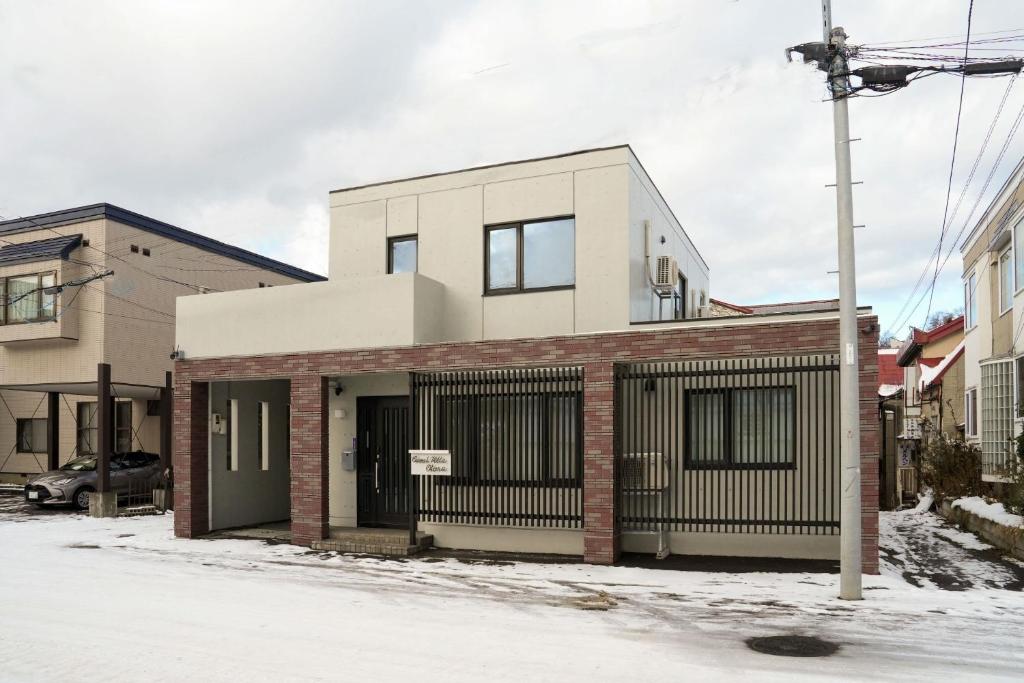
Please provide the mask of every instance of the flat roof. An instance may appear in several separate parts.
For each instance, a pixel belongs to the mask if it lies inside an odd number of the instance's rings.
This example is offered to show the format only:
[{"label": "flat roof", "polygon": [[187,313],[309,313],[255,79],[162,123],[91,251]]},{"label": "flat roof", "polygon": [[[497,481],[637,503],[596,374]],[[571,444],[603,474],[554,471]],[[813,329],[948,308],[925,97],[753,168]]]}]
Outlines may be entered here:
[{"label": "flat roof", "polygon": [[424,174],[420,175],[380,181],[333,190],[329,194],[353,191],[367,188],[457,174],[513,165],[557,159],[598,152],[620,149],[628,149],[633,153],[629,144],[620,144],[612,146],[593,148],[552,155],[488,164],[447,171]]},{"label": "flat roof", "polygon": [[324,281],[325,277],[220,241],[210,238],[108,203],[100,203],[4,221],[0,222],[0,234],[14,234],[105,218],[228,258],[305,282]]}]

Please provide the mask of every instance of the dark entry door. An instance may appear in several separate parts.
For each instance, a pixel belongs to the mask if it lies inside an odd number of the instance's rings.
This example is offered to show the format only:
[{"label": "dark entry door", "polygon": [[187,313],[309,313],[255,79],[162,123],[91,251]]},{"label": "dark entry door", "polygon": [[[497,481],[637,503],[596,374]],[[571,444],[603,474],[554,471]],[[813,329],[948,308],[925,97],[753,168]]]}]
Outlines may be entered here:
[{"label": "dark entry door", "polygon": [[408,527],[408,434],[409,402],[407,396],[395,397],[360,397],[357,404],[358,442],[358,460],[357,519],[360,526]]}]

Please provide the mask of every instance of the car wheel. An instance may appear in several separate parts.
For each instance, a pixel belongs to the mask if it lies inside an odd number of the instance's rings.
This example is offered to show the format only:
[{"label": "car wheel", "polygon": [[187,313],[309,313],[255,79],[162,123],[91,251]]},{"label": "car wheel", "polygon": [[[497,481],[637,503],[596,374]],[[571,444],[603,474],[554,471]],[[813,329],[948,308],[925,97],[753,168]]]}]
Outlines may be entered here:
[{"label": "car wheel", "polygon": [[81,510],[89,508],[89,494],[94,490],[89,487],[82,487],[75,492],[72,501],[75,508]]}]

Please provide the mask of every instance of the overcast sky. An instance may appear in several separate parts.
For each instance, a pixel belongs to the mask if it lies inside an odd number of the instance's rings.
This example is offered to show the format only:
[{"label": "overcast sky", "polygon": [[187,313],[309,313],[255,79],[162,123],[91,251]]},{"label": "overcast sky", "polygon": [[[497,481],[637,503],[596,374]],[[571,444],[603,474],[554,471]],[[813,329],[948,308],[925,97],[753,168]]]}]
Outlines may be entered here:
[{"label": "overcast sky", "polygon": [[[325,274],[329,190],[349,185],[629,142],[711,267],[712,296],[741,304],[835,297],[835,207],[831,115],[820,72],[784,62],[784,47],[821,38],[818,0],[503,2],[177,1],[61,2],[0,0],[0,214],[7,218],[107,201]],[[923,269],[940,231],[960,83],[954,76],[922,80],[895,95],[851,102],[854,163],[856,222],[868,225],[857,233],[859,303],[874,306],[888,329]],[[969,0],[835,0],[834,17],[856,44],[964,34]],[[967,81],[954,198],[958,194],[1004,91],[1007,78]],[[1024,106],[1024,83],[1013,87],[987,156],[952,230],[959,231],[1017,112]],[[1024,2],[975,0],[974,34],[1024,27]],[[935,309],[961,306],[959,251],[954,251],[937,287]],[[1013,141],[988,193],[995,191],[1024,151],[1024,133]],[[909,322],[923,323],[925,304]]]}]

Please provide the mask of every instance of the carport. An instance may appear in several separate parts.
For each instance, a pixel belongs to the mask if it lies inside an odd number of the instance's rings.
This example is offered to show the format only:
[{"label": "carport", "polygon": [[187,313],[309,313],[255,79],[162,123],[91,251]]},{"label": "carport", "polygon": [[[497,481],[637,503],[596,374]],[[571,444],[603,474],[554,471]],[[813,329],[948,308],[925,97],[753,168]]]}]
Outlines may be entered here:
[{"label": "carport", "polygon": [[[65,397],[95,397],[95,433],[92,445],[97,456],[97,499],[106,500],[105,494],[110,491],[109,463],[111,454],[115,451],[115,415],[117,401],[139,401],[152,402],[158,407],[159,429],[159,447],[162,469],[166,469],[171,463],[173,421],[172,416],[173,388],[171,372],[165,372],[165,386],[142,385],[111,381],[111,364],[99,362],[95,382],[73,382],[0,385],[0,389],[43,394],[46,406],[46,470],[54,470],[76,453],[77,446],[63,458],[61,451],[61,412],[70,413],[70,421],[77,424],[77,417]],[[106,506],[100,505],[96,513],[105,511],[105,515],[116,515],[116,505],[110,497]],[[15,415],[11,412],[10,419],[15,420]]]}]

